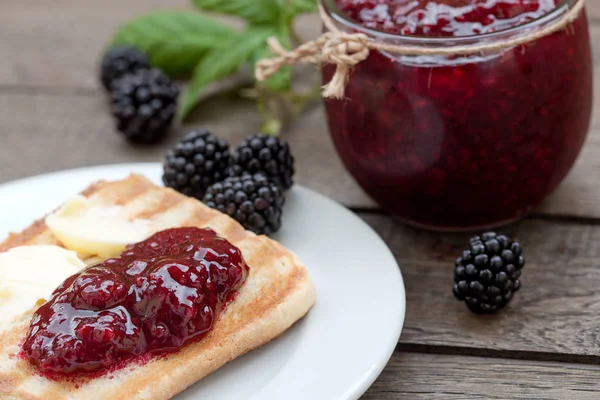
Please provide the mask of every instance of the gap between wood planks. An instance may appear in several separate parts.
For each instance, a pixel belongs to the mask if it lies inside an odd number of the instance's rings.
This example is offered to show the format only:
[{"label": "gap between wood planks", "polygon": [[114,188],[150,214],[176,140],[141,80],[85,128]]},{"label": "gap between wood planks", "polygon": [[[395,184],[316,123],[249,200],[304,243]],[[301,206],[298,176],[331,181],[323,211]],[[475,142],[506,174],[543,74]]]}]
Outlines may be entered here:
[{"label": "gap between wood planks", "polygon": [[[600,218],[591,217],[575,216],[565,215],[549,214],[541,212],[534,212],[519,221],[527,220],[536,220],[549,221],[567,224],[586,225],[600,225]],[[388,217],[393,219],[393,216],[382,209],[366,207],[353,207],[346,207],[351,211],[359,215],[362,214],[376,215],[381,216]],[[518,220],[514,223],[518,223]],[[443,232],[439,233],[443,235]]]},{"label": "gap between wood planks", "polygon": [[394,352],[417,353],[480,357],[502,359],[524,360],[531,361],[558,362],[600,365],[600,356],[588,355],[581,355],[564,353],[542,352],[535,351],[503,350],[453,346],[420,344],[403,342],[398,342]]}]

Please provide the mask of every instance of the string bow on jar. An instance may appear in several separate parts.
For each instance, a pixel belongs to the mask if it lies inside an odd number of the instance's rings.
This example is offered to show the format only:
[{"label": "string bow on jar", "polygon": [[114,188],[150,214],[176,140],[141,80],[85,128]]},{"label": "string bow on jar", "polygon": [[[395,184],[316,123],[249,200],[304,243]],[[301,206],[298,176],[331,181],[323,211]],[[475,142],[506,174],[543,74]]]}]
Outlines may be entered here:
[{"label": "string bow on jar", "polygon": [[576,19],[584,6],[584,0],[578,0],[561,16],[552,23],[538,30],[525,33],[519,36],[487,43],[479,43],[471,45],[444,47],[421,47],[382,43],[373,41],[365,33],[350,33],[341,31],[327,13],[319,0],[318,8],[320,17],[327,31],[315,40],[307,42],[293,50],[289,51],[284,48],[275,36],[268,39],[269,48],[277,57],[260,59],[255,68],[255,76],[258,81],[264,81],[274,74],[282,67],[294,64],[336,64],[336,70],[331,80],[322,87],[322,96],[326,98],[343,99],[346,86],[352,67],[365,60],[373,50],[386,52],[397,55],[455,55],[460,54],[467,55],[506,49],[534,41],[565,28]]}]

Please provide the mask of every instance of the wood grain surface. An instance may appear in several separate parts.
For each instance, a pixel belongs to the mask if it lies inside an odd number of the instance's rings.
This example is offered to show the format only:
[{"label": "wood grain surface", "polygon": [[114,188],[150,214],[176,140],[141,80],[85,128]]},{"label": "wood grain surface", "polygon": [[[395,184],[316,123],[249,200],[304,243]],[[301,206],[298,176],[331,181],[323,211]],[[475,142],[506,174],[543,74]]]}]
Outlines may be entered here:
[{"label": "wood grain surface", "polygon": [[599,398],[597,378],[600,373],[600,366],[564,363],[493,359],[476,357],[463,357],[429,354],[396,352],[384,372],[362,398],[364,400],[390,400],[394,399],[419,400],[439,399],[466,400],[476,399],[497,400],[515,399],[558,400],[570,399],[585,400],[595,400]]},{"label": "wood grain surface", "polygon": [[[32,89],[77,90],[100,90],[96,77],[97,63],[101,56],[104,47],[110,39],[117,27],[137,16],[156,10],[193,10],[189,0],[105,0],[101,1],[83,0],[54,0],[50,6],[45,0],[28,0],[12,1],[4,0],[0,5],[0,48],[3,55],[11,55],[0,62],[0,86],[15,87],[28,87]],[[297,26],[298,33],[305,38],[317,36],[320,28],[317,18],[313,15],[299,19]]]},{"label": "wood grain surface", "polygon": [[[195,115],[195,120],[184,127],[174,129],[169,139],[157,146],[134,146],[127,144],[115,130],[109,112],[106,98],[101,93],[89,95],[4,93],[0,91],[0,182],[57,170],[100,164],[149,161],[161,161],[166,148],[188,131],[196,127],[207,127],[234,144],[260,129],[261,120],[252,102],[225,95],[215,97],[203,104]],[[296,155],[297,174],[296,178],[298,182],[349,205],[362,206],[371,202],[344,170],[334,150],[333,145],[323,125],[324,115],[319,103],[312,107],[304,113],[302,119],[292,124],[286,136]]]},{"label": "wood grain surface", "polygon": [[554,360],[559,359],[587,362],[600,362],[600,329],[598,316],[600,312],[600,225],[530,218],[502,229],[502,232],[520,241],[525,251],[526,264],[522,278],[522,289],[506,309],[493,315],[479,316],[468,311],[463,303],[454,300],[451,288],[454,262],[468,242],[469,234],[438,234],[410,228],[382,215],[362,214],[363,218],[376,229],[393,251],[401,267],[407,290],[407,313],[400,346],[435,346],[441,352],[512,357],[531,357]]},{"label": "wood grain surface", "polygon": [[82,0],[57,0],[50,2],[42,0],[25,0],[15,1],[3,0],[0,6],[0,47],[3,57],[0,67],[0,84],[10,87],[77,89],[97,89],[96,66],[102,50],[116,28],[121,24],[140,14],[159,9],[181,9],[188,8],[186,0],[106,0],[102,1]]}]

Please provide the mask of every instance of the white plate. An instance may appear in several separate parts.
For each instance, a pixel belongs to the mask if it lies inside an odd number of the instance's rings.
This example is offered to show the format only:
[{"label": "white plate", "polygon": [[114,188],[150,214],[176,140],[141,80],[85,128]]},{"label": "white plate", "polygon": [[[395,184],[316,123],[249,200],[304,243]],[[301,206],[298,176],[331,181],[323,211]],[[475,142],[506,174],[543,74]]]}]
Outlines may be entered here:
[{"label": "white plate", "polygon": [[[288,194],[285,207],[283,228],[274,238],[297,253],[309,269],[317,288],[317,303],[307,316],[275,341],[233,361],[177,396],[178,400],[206,399],[305,400],[343,400],[358,399],[376,379],[389,359],[399,338],[405,314],[405,292],[399,267],[387,246],[371,228],[351,212],[329,199],[297,185]],[[161,166],[153,163],[103,166],[52,173],[0,185],[0,238],[12,231],[20,230],[96,180],[125,178],[131,172],[141,173],[160,184]]]}]

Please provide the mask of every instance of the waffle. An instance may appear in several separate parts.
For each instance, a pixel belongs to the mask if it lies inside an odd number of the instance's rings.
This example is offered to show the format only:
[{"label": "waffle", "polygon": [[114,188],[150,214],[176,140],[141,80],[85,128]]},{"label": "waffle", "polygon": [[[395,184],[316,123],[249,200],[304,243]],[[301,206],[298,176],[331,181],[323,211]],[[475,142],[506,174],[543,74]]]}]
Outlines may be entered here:
[{"label": "waffle", "polygon": [[[240,249],[250,269],[250,273],[238,296],[217,319],[210,333],[199,341],[190,343],[177,352],[163,357],[157,357],[142,365],[134,361],[124,368],[95,378],[51,380],[40,375],[28,361],[19,356],[20,346],[26,335],[33,309],[15,319],[0,331],[0,399],[54,400],[63,399],[137,399],[154,400],[170,398],[230,361],[274,339],[305,315],[315,302],[316,293],[306,268],[291,251],[273,240],[249,232],[228,216],[170,189],[156,186],[142,176],[132,175],[126,179],[114,182],[97,182],[81,193],[105,205],[121,205],[129,219],[141,218],[149,220],[152,233],[169,228],[187,226],[210,227]],[[40,219],[20,233],[12,234],[0,245],[0,252],[20,245],[49,244],[61,245]],[[87,259],[88,264],[99,260]]]}]

